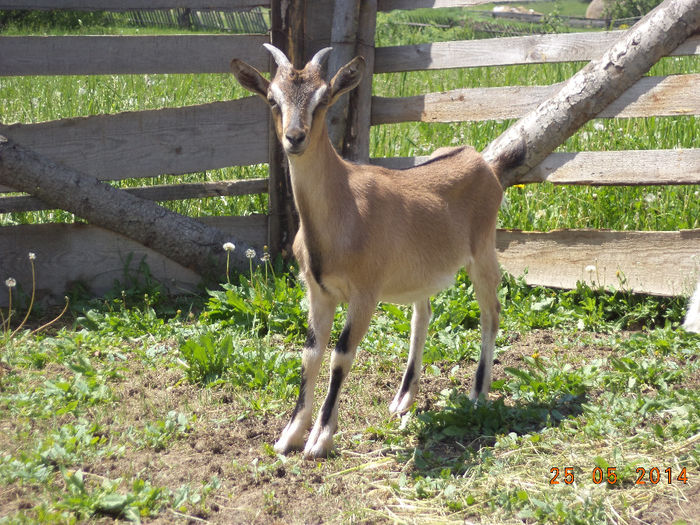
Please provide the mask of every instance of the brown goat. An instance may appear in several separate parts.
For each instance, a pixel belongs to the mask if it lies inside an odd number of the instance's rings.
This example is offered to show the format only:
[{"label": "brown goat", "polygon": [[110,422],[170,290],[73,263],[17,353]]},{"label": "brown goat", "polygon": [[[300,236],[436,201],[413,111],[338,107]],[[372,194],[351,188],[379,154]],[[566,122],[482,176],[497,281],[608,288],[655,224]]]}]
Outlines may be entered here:
[{"label": "brown goat", "polygon": [[[482,331],[481,356],[470,398],[475,399],[489,390],[500,306],[497,296],[500,275],[495,248],[497,216],[503,193],[494,169],[470,146],[438,150],[426,164],[402,171],[344,161],[336,152],[329,139],[325,117],[329,106],[359,83],[364,70],[364,60],[358,56],[339,70],[329,83],[325,79],[325,64],[332,48],[321,49],[302,70],[294,69],[282,51],[265,43],[279,67],[273,80],[269,82],[254,68],[235,58],[230,65],[240,85],[262,97],[270,106],[279,139],[287,155],[295,203],[300,217],[300,228],[292,246],[307,287],[310,308],[308,334],[302,356],[302,374],[299,398],[290,420],[274,448],[282,454],[303,448],[306,457],[326,456],[331,450],[337,423],[338,394],[379,300],[413,305],[408,363],[399,389],[389,408],[394,413],[405,413],[413,404],[418,388],[423,349],[431,315],[430,296],[454,283],[455,272],[466,266],[480,306]],[[348,303],[346,324],[332,354],[330,381],[327,395],[304,447],[304,435],[312,425],[313,393],[323,354],[328,344],[336,305]]]}]

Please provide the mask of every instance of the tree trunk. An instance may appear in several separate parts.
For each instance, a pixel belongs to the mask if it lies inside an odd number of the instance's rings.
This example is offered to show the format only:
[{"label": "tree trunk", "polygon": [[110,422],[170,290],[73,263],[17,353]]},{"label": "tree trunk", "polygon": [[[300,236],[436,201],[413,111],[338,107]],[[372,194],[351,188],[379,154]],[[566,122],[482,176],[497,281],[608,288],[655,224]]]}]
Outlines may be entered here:
[{"label": "tree trunk", "polygon": [[568,81],[559,92],[514,124],[486,148],[483,153],[486,160],[495,164],[500,159],[516,157],[523,144],[527,147],[524,160],[500,174],[502,185],[506,187],[516,184],[521,177],[537,165],[587,121],[594,117],[638,80],[662,57],[668,54],[700,29],[700,0],[666,0],[626,32],[600,59],[592,61]]},{"label": "tree trunk", "polygon": [[248,247],[238,243],[216,228],[209,227],[194,219],[175,213],[156,204],[127,193],[86,174],[55,164],[32,151],[0,135],[0,182],[17,190],[29,193],[54,207],[68,211],[92,223],[129,237],[205,277],[214,277],[224,272],[226,261],[223,243],[230,241],[236,243],[236,250],[231,253],[231,266],[244,271],[249,265],[244,252]]}]

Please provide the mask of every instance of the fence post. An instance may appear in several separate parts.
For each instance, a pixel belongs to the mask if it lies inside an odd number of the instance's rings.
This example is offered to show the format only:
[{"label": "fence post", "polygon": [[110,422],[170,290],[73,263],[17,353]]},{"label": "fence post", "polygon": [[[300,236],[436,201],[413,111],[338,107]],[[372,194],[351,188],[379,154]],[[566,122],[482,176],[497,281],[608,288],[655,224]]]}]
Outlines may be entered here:
[{"label": "fence post", "polygon": [[[360,6],[361,2],[357,0],[335,0],[331,24],[330,45],[333,49],[328,65],[328,78],[332,78],[339,69],[353,58],[356,50],[356,45]],[[343,95],[329,110],[327,116],[330,140],[338,151],[342,153],[348,113],[349,95]]]},{"label": "fence post", "polygon": [[[286,159],[275,133],[274,124],[270,116],[268,137],[269,151],[269,176],[268,245],[272,254],[280,254],[285,258],[291,257],[291,245],[298,226],[298,220],[296,215]],[[304,57],[303,35],[304,7],[304,0],[294,0],[289,2],[281,0],[271,0],[271,43],[285,53],[296,67],[303,65]],[[277,65],[270,59],[270,70],[273,75]]]},{"label": "fence post", "polygon": [[377,12],[377,0],[361,0],[357,36],[356,54],[364,57],[366,64],[365,75],[358,87],[350,93],[350,97],[346,127],[343,146],[343,155],[350,160],[360,162],[369,162],[369,146],[372,88],[372,83],[374,67],[375,39]]}]

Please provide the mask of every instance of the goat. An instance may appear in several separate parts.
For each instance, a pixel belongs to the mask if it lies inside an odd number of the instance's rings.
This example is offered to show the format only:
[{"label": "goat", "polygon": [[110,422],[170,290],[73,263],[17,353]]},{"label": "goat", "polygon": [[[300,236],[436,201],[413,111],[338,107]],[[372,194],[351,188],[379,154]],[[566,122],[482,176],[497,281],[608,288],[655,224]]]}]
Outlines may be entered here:
[{"label": "goat", "polygon": [[[290,419],[274,448],[280,454],[303,449],[306,458],[324,457],[331,451],[338,418],[338,395],[379,301],[413,304],[408,362],[399,389],[389,408],[393,414],[408,412],[416,397],[423,353],[431,314],[430,296],[454,283],[454,273],[466,265],[481,311],[481,354],[470,398],[476,400],[490,388],[495,339],[498,331],[500,305],[496,292],[501,278],[495,247],[497,215],[504,191],[495,172],[521,159],[504,159],[492,167],[471,147],[442,148],[423,164],[407,170],[393,170],[377,166],[351,163],[342,159],[331,144],[325,119],[328,108],[360,82],[365,66],[364,58],[358,56],[342,67],[329,82],[325,80],[325,67],[331,48],[320,49],[302,70],[295,69],[281,50],[264,43],[278,65],[277,72],[270,82],[251,66],[235,58],[230,65],[241,86],[263,98],[270,107],[278,138],[287,156],[294,200],[299,214],[299,229],[292,246],[306,285],[309,305],[308,333],[303,350],[299,397]],[[313,394],[324,350],[328,344],[336,306],[347,302],[347,320],[331,357],[328,392],[304,448],[304,435],[312,424]]]},{"label": "goat", "polygon": [[689,301],[686,316],[683,325],[684,329],[689,332],[700,333],[700,280],[699,280],[696,288]]}]

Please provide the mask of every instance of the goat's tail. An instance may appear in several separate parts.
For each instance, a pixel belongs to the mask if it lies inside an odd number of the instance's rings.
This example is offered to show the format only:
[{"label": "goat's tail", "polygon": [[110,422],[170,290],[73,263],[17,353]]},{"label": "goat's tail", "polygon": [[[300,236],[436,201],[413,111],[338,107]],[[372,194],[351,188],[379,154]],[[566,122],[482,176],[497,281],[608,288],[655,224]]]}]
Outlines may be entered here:
[{"label": "goat's tail", "polygon": [[510,143],[506,148],[502,150],[494,160],[490,161],[491,166],[499,180],[503,183],[503,176],[505,172],[513,169],[521,165],[525,160],[527,152],[527,145],[525,139],[521,137],[517,142]]}]

